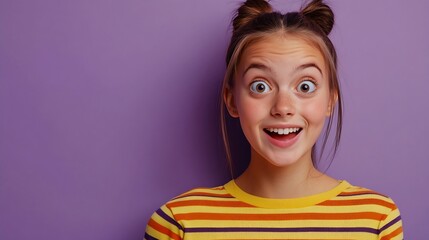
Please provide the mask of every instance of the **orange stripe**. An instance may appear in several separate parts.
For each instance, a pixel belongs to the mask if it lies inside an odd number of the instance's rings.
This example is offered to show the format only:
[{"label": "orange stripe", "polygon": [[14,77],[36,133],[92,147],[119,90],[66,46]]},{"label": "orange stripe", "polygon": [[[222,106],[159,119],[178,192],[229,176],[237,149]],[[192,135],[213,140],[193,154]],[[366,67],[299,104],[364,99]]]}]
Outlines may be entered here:
[{"label": "orange stripe", "polygon": [[350,196],[362,194],[373,194],[383,196],[385,197],[386,196],[379,193],[371,190],[361,190],[363,191],[359,191],[343,192],[338,195],[341,196]]},{"label": "orange stripe", "polygon": [[383,200],[377,199],[354,199],[350,200],[329,200],[321,203],[318,205],[327,206],[341,206],[360,205],[371,204],[384,206],[389,208],[393,210],[397,208],[396,207],[393,203],[391,203]]},{"label": "orange stripe", "polygon": [[169,229],[156,222],[152,219],[150,219],[148,223],[149,226],[159,232],[169,236],[171,238],[176,240],[180,240],[182,238],[176,234]]},{"label": "orange stripe", "polygon": [[362,219],[379,220],[387,217],[383,214],[371,212],[357,212],[355,213],[305,213],[283,214],[233,214],[211,213],[197,213],[177,214],[176,217],[177,221],[184,220],[343,220]]},{"label": "orange stripe", "polygon": [[176,207],[197,206],[206,206],[227,207],[254,207],[251,205],[243,202],[235,201],[223,201],[203,200],[183,200],[185,201],[180,201],[172,202],[167,204],[167,207],[172,208]]},{"label": "orange stripe", "polygon": [[175,199],[179,198],[191,196],[203,196],[216,197],[231,198],[233,197],[229,194],[217,194],[205,192],[191,192],[189,193],[185,193],[180,195]]},{"label": "orange stripe", "polygon": [[389,240],[395,237],[396,236],[397,236],[403,232],[402,227],[400,227],[391,233],[381,238],[381,240]]}]

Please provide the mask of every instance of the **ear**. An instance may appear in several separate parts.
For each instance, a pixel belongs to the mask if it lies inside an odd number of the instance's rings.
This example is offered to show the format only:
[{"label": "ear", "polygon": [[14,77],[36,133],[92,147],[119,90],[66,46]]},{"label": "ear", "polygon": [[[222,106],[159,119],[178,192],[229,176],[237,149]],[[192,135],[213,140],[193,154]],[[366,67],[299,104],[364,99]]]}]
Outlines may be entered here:
[{"label": "ear", "polygon": [[331,115],[333,112],[334,107],[336,104],[338,100],[338,96],[336,93],[334,94],[333,95],[329,101],[328,108],[326,114],[327,117],[331,116]]},{"label": "ear", "polygon": [[231,89],[227,87],[224,89],[224,93],[223,96],[224,102],[231,117],[236,118],[238,118],[239,117],[237,109],[235,103],[232,89]]}]

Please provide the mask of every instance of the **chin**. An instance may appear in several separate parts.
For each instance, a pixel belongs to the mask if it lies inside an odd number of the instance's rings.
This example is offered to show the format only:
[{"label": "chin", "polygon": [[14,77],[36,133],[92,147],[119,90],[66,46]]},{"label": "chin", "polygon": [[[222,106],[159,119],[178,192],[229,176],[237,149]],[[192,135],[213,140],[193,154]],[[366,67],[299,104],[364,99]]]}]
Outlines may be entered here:
[{"label": "chin", "polygon": [[290,166],[295,165],[298,161],[298,159],[284,158],[280,159],[272,160],[268,160],[269,163],[275,167],[277,167],[281,168]]},{"label": "chin", "polygon": [[259,154],[254,151],[257,154],[253,157],[259,158],[260,161],[264,161],[272,166],[281,168],[290,166],[295,165],[298,163],[311,162],[311,149],[308,151],[304,151],[298,147],[294,149],[290,149],[286,151],[277,151],[280,149],[272,149],[273,151],[266,152],[261,154]]}]

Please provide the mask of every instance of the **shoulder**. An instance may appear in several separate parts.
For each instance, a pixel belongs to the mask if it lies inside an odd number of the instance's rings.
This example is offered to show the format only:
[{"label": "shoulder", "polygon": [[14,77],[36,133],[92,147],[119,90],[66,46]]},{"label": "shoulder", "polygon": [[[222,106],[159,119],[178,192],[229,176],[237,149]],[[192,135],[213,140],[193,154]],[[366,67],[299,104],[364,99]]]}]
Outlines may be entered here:
[{"label": "shoulder", "polygon": [[386,195],[377,191],[365,187],[348,184],[350,185],[346,188],[344,190],[340,195],[343,196],[361,196],[366,197],[364,196],[378,197],[387,199],[390,198]]},{"label": "shoulder", "polygon": [[[377,221],[380,236],[387,236],[392,237],[387,239],[401,239],[402,235],[402,219],[398,208],[395,202],[389,197],[384,194],[378,192],[364,187],[350,185],[350,186],[340,193],[337,197],[332,200],[329,204],[350,209],[362,218],[371,219]],[[394,236],[399,238],[392,238]]]},{"label": "shoulder", "polygon": [[175,197],[163,205],[156,211],[152,215],[147,225],[145,235],[145,239],[182,239],[184,232],[183,220],[186,220],[194,214],[198,212],[198,209],[204,208],[207,206],[218,206],[220,201],[231,198],[233,197],[227,193],[223,186],[217,186],[219,187],[207,188],[196,188],[188,191]]},{"label": "shoulder", "polygon": [[209,188],[205,187],[195,188],[181,194],[175,197],[171,200],[168,202],[173,202],[182,199],[186,198],[187,199],[204,199],[230,197],[231,195],[230,196],[223,185],[222,186],[218,186]]},{"label": "shoulder", "polygon": [[174,209],[180,208],[182,209],[196,206],[200,206],[211,205],[216,204],[216,202],[226,201],[233,198],[225,189],[224,186],[219,186],[215,187],[207,188],[205,187],[195,188],[181,194],[168,201],[164,206],[174,212]]},{"label": "shoulder", "polygon": [[391,198],[386,195],[376,191],[364,187],[352,185],[351,184],[346,188],[333,199],[332,198],[332,203],[335,203],[339,205],[360,206],[364,207],[371,210],[376,210],[381,213],[388,213],[398,208],[395,203]]},{"label": "shoulder", "polygon": [[338,198],[340,198],[344,200],[353,200],[358,201],[362,203],[380,205],[390,209],[392,209],[396,208],[396,205],[392,199],[386,195],[368,188],[363,187],[359,186],[351,185],[350,186],[343,190],[338,196]]}]

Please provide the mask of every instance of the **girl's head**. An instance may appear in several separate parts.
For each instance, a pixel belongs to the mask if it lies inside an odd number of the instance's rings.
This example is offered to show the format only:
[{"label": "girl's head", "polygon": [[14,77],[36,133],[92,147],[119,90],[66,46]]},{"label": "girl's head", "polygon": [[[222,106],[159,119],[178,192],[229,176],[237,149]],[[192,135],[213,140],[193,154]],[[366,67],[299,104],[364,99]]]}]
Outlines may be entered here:
[{"label": "girl's head", "polygon": [[[252,154],[257,154],[276,165],[291,163],[306,156],[315,161],[314,154],[314,146],[323,128],[326,117],[329,117],[325,136],[322,145],[322,152],[327,141],[335,113],[337,111],[337,125],[335,143],[335,151],[340,141],[342,118],[342,106],[341,97],[337,74],[336,52],[328,36],[334,24],[334,15],[330,8],[320,0],[314,0],[298,12],[292,12],[285,14],[273,11],[269,3],[264,0],[248,0],[240,6],[233,21],[233,34],[228,48],[226,60],[227,68],[223,84],[223,99],[231,116],[240,118],[240,122],[244,133],[252,148]],[[226,132],[224,106],[221,110],[223,134],[228,159],[231,161],[229,146]]]}]

